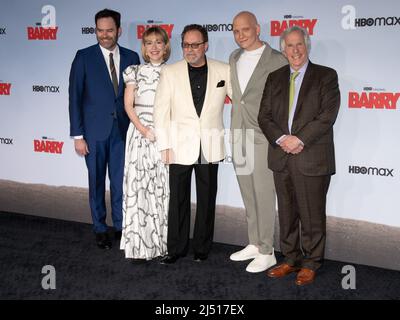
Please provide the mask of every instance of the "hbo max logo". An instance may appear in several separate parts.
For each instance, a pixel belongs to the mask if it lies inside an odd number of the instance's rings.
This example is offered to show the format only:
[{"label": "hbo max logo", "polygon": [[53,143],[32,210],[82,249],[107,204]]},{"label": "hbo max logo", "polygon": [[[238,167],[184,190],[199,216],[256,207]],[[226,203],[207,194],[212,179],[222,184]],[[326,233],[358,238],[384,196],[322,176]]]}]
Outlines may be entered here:
[{"label": "hbo max logo", "polygon": [[358,166],[349,166],[349,173],[352,174],[372,175],[390,177],[388,176],[394,177],[393,173],[394,169],[383,168]]}]

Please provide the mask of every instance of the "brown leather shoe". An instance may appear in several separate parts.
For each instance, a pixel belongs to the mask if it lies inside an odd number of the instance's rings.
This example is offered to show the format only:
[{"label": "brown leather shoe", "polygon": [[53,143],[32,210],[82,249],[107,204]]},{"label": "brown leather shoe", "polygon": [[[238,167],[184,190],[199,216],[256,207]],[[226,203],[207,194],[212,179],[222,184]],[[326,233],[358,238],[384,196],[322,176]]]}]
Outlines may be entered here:
[{"label": "brown leather shoe", "polygon": [[310,269],[306,268],[303,268],[298,272],[296,282],[295,280],[296,285],[301,286],[309,284],[313,282],[315,278],[316,274],[316,272]]},{"label": "brown leather shoe", "polygon": [[275,278],[280,278],[285,276],[293,272],[295,272],[299,270],[301,268],[294,267],[289,265],[285,263],[284,263],[267,271],[267,272],[268,277]]}]

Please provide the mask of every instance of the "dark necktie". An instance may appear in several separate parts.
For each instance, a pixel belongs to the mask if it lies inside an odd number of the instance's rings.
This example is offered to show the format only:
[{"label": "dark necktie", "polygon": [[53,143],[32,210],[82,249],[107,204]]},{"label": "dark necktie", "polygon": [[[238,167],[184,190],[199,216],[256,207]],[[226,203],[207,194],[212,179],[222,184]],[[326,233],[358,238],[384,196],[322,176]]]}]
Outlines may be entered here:
[{"label": "dark necktie", "polygon": [[116,71],[114,62],[113,57],[113,53],[111,53],[109,54],[110,60],[110,67],[112,80],[115,93],[116,97],[118,94],[118,83]]}]

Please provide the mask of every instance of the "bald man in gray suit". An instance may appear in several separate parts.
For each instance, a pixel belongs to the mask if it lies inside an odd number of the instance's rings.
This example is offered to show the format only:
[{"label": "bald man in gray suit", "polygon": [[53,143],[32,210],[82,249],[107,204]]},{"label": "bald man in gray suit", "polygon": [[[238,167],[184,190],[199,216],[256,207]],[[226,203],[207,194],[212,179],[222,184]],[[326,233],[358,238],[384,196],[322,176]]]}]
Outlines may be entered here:
[{"label": "bald man in gray suit", "polygon": [[273,246],[275,215],[275,193],[272,173],[267,165],[268,142],[258,124],[257,118],[264,87],[269,73],[287,64],[285,57],[266,43],[260,40],[260,27],[254,14],[250,12],[244,11],[237,14],[233,21],[233,32],[235,40],[240,48],[232,52],[229,61],[231,69],[232,101],[231,141],[234,166],[246,211],[248,230],[249,244],[243,249],[231,255],[230,259],[234,261],[241,261],[253,259],[247,267],[246,272],[261,272],[276,264]]}]

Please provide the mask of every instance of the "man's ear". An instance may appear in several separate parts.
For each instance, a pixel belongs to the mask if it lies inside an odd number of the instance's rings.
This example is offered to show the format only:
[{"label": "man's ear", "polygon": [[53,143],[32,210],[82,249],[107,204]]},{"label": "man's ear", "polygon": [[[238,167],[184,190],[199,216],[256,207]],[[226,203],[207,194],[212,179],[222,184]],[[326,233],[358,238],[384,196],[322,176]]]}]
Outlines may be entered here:
[{"label": "man's ear", "polygon": [[258,38],[260,36],[261,28],[259,24],[258,23],[256,27],[256,31]]}]

